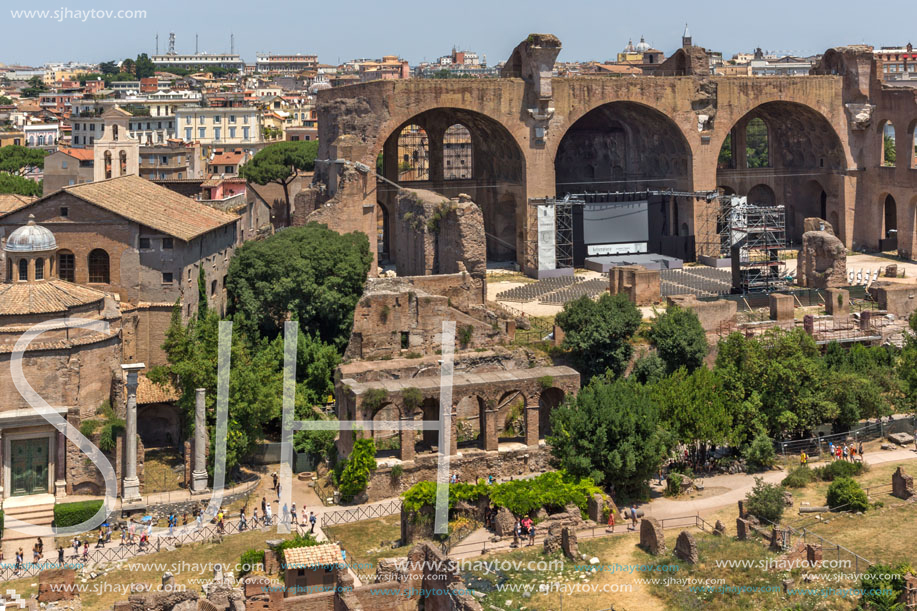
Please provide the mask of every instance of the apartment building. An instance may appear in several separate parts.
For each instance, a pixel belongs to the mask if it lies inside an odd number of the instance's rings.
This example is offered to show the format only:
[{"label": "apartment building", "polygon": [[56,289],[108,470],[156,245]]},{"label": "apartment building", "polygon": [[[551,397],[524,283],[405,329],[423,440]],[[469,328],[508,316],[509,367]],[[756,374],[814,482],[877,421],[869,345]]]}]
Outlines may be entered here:
[{"label": "apartment building", "polygon": [[238,54],[212,54],[208,53],[186,54],[176,54],[154,55],[151,58],[156,67],[167,71],[171,68],[178,68],[194,70],[202,70],[215,67],[229,69],[235,69],[242,72],[245,66],[244,62]]},{"label": "apartment building", "polygon": [[186,142],[176,139],[169,139],[165,144],[150,146],[141,146],[139,154],[139,173],[141,177],[150,180],[177,180],[203,178],[203,172],[204,160],[202,156],[200,144],[196,142]]},{"label": "apartment building", "polygon": [[197,141],[203,146],[224,145],[254,145],[263,143],[261,114],[258,108],[250,107],[182,107],[176,111],[176,136],[186,142]]},{"label": "apartment building", "polygon": [[255,67],[257,72],[268,74],[286,75],[290,76],[301,72],[314,71],[318,68],[317,55],[304,55],[300,54],[290,55],[277,55],[266,53],[262,54],[257,54]]}]

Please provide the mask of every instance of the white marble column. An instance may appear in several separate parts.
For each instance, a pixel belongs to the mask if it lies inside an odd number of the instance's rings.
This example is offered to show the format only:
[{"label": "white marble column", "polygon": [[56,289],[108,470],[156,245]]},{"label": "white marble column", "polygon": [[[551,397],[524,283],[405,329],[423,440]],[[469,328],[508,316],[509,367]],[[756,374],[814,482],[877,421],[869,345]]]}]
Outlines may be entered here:
[{"label": "white marble column", "polygon": [[207,437],[205,399],[206,390],[202,388],[197,388],[195,398],[195,424],[193,448],[193,466],[191,486],[191,494],[204,492],[207,490],[208,476],[206,468],[206,451]]},{"label": "white marble column", "polygon": [[138,372],[146,366],[141,363],[125,364],[121,366],[126,373],[127,400],[126,404],[125,465],[122,489],[122,500],[126,502],[136,502],[141,500],[139,489],[140,484],[137,475],[137,399],[136,394],[138,383]]}]

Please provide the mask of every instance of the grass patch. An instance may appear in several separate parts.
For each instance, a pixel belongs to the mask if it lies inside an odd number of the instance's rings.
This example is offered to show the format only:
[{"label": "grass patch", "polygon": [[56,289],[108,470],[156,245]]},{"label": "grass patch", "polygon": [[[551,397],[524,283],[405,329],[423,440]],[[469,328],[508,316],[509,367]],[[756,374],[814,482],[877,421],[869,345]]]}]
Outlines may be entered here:
[{"label": "grass patch", "polygon": [[183,459],[179,451],[175,447],[147,450],[144,457],[144,480],[144,494],[151,494],[174,491],[182,489],[183,469]]},{"label": "grass patch", "polygon": [[394,514],[389,516],[322,528],[330,540],[340,542],[342,547],[347,553],[348,560],[353,557],[362,563],[371,563],[375,566],[379,558],[406,556],[410,546],[392,548],[392,542],[400,542],[400,514]]}]

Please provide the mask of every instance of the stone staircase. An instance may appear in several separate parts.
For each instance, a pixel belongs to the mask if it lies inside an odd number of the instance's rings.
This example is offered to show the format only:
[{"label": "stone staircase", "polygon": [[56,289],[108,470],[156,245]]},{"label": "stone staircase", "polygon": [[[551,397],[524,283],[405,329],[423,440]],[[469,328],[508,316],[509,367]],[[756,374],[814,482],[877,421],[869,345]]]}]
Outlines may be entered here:
[{"label": "stone staircase", "polygon": [[[2,539],[2,545],[5,558],[12,558],[15,550],[21,547],[27,552],[28,560],[31,560],[31,549],[36,537],[32,535],[14,530],[9,526],[14,519],[24,521],[35,525],[48,526],[52,524],[54,516],[54,496],[49,494],[30,499],[29,503],[19,503],[15,497],[8,499],[3,503],[4,520],[4,527]],[[47,550],[49,543],[46,539],[45,544]]]}]

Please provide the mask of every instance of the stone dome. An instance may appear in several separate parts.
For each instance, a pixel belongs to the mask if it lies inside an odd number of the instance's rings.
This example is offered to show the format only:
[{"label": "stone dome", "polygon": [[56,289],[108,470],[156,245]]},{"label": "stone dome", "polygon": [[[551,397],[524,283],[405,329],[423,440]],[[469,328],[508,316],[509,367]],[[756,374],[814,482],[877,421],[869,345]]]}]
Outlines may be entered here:
[{"label": "stone dome", "polygon": [[332,88],[331,84],[326,81],[319,81],[312,84],[309,88],[310,93],[316,93],[317,91],[330,89]]},{"label": "stone dome", "polygon": [[628,42],[627,46],[623,49],[622,53],[633,53],[635,50],[634,46],[631,38]]},{"label": "stone dome", "polygon": [[642,35],[640,41],[636,46],[636,52],[647,52],[650,48],[650,44],[646,43],[644,38]]},{"label": "stone dome", "polygon": [[55,238],[52,232],[46,228],[35,223],[34,219],[34,215],[29,215],[29,219],[27,224],[14,230],[8,237],[4,247],[5,252],[39,252],[55,250],[57,246]]}]

